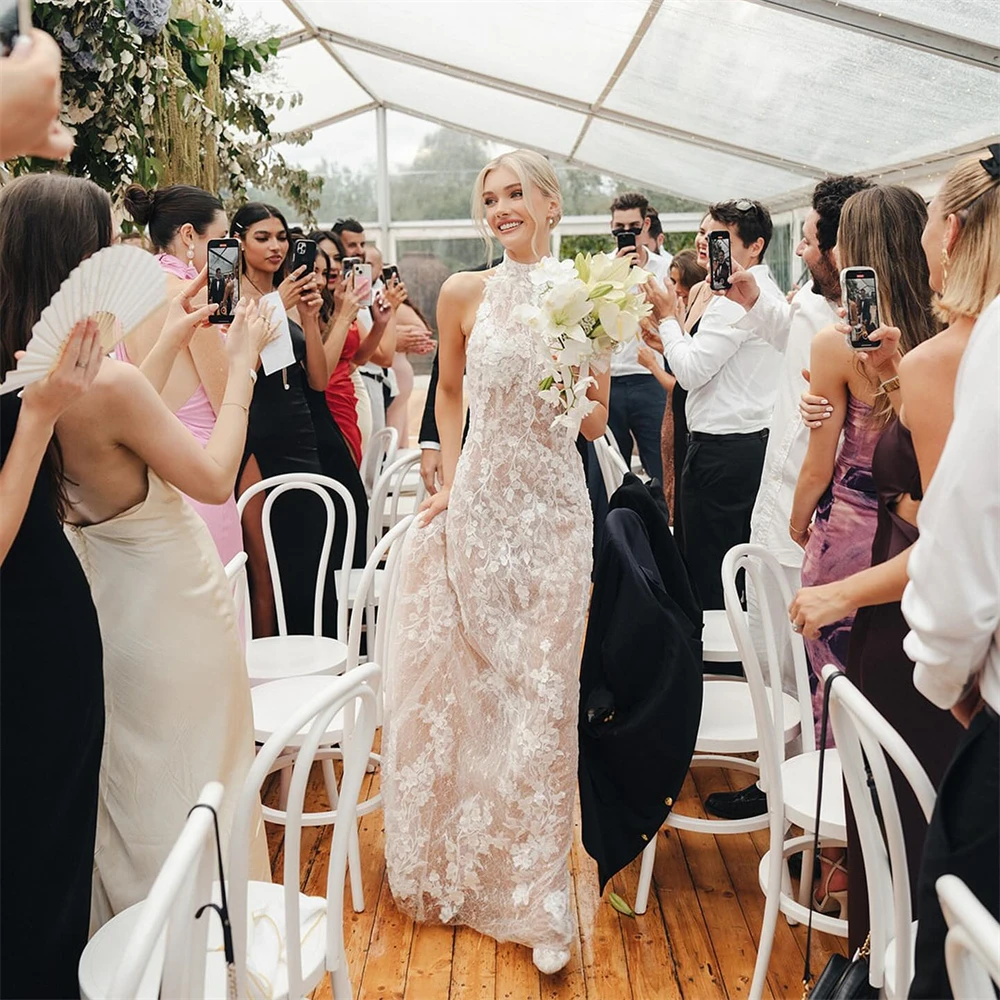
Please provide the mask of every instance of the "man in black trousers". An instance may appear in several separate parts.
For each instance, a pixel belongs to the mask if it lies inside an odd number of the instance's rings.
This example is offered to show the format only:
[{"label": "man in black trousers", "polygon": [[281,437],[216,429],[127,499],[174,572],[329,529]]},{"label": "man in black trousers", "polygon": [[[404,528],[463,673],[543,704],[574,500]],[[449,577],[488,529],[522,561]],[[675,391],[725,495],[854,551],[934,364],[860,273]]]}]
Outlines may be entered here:
[{"label": "man in black trousers", "polygon": [[[761,336],[734,326],[746,313],[720,293],[707,307],[694,338],[685,334],[674,317],[675,294],[669,283],[665,287],[651,282],[647,285],[668,366],[688,395],[686,402],[689,443],[680,485],[685,558],[703,610],[724,608],[721,569],[723,558],[731,547],[749,540],[751,514],[759,486],[782,356]],[[784,297],[762,260],[773,231],[769,211],[757,201],[739,200],[709,206],[710,229],[729,231],[732,261],[755,275],[762,294],[784,302]]]}]

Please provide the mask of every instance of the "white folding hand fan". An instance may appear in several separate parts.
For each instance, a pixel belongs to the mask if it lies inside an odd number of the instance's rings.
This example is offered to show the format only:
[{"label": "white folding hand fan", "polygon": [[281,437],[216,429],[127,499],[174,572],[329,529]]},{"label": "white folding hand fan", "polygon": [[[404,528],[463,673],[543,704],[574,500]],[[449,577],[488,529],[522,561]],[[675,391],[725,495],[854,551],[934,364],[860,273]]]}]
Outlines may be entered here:
[{"label": "white folding hand fan", "polygon": [[166,297],[166,275],[153,255],[137,247],[116,245],[102,250],[83,261],[64,281],[34,326],[23,356],[0,387],[0,395],[19,389],[42,378],[54,367],[75,324],[91,316],[98,322],[103,350],[109,353],[116,344],[163,304]]}]

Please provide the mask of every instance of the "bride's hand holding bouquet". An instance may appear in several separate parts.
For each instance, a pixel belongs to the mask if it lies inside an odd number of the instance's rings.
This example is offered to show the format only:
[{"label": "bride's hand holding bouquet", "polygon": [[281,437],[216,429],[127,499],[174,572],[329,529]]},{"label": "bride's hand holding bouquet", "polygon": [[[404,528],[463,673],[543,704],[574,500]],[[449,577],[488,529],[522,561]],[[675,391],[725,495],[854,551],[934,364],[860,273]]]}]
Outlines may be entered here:
[{"label": "bride's hand holding bouquet", "polygon": [[579,433],[581,424],[596,404],[586,393],[597,382],[590,374],[591,365],[607,364],[611,353],[625,342],[639,337],[641,323],[653,310],[640,289],[650,276],[627,258],[601,253],[593,255],[578,254],[575,260],[542,259],[531,273],[531,280],[539,290],[537,304],[525,304],[516,311],[515,318],[527,324],[536,337],[539,355],[545,370],[539,385],[540,395],[559,411],[552,426],[564,426],[573,438]]}]

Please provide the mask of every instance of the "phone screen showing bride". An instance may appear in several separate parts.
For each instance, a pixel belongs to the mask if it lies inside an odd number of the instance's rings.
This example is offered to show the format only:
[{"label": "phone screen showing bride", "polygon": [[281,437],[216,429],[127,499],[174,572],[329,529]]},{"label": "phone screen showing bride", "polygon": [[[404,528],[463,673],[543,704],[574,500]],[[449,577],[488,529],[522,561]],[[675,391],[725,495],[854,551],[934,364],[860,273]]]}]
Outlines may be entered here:
[{"label": "phone screen showing bride", "polygon": [[240,297],[240,255],[239,242],[235,240],[210,240],[208,246],[208,302],[216,304],[219,309],[209,318],[212,323],[231,323],[234,317],[235,306]]}]

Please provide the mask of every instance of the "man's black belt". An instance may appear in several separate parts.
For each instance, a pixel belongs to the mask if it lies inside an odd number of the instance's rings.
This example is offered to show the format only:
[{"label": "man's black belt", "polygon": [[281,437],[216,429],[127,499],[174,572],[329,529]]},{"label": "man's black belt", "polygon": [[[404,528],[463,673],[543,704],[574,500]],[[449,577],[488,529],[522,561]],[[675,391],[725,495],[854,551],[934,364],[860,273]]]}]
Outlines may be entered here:
[{"label": "man's black belt", "polygon": [[689,432],[689,441],[737,441],[758,439],[767,441],[770,431],[766,428],[761,430],[744,434],[740,433],[712,434],[704,432]]}]

